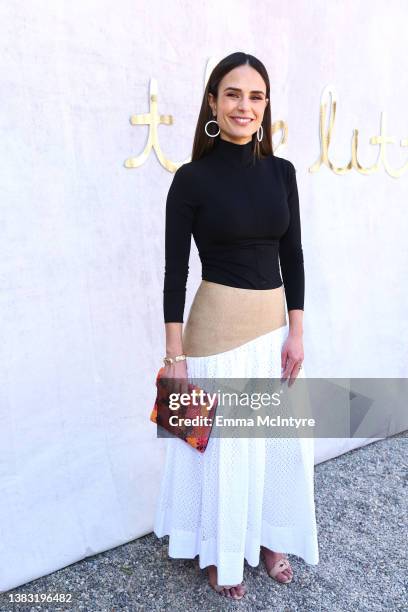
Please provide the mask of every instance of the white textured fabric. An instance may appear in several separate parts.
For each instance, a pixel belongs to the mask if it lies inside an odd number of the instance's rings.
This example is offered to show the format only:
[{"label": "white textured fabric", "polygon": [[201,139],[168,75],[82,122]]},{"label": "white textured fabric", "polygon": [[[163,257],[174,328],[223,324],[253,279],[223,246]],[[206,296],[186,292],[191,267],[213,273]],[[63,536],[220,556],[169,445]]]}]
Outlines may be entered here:
[{"label": "white textured fabric", "polygon": [[[310,564],[317,564],[319,559],[314,499],[314,438],[211,438],[203,455],[178,438],[168,438],[166,459],[155,516],[154,531],[158,538],[169,534],[169,556],[175,558],[193,558],[198,554],[200,568],[216,564],[219,584],[235,584],[243,581],[244,557],[251,566],[257,566],[260,558],[260,544],[273,550],[297,555]],[[231,350],[208,357],[187,357],[188,378],[247,378],[280,377],[281,347],[288,334],[288,326],[284,326]]]}]

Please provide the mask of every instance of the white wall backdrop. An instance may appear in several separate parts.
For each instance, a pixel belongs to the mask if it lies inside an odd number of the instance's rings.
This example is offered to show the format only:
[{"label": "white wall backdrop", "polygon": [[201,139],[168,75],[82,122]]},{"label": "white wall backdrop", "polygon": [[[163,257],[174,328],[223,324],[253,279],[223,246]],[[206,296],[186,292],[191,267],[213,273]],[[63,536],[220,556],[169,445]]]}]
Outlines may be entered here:
[{"label": "white wall backdrop", "polygon": [[[337,167],[350,161],[353,128],[359,129],[359,162],[367,168],[377,160],[378,148],[369,141],[380,132],[380,112],[387,112],[387,135],[395,140],[385,151],[395,169],[407,161],[407,151],[399,143],[408,137],[406,25],[408,9],[405,1],[328,2],[324,0],[199,3],[122,0],[118,5],[106,0],[0,3],[1,87],[0,136],[1,163],[0,244],[0,590],[4,591],[150,532],[165,448],[148,419],[154,399],[154,379],[164,351],[162,296],[164,257],[164,205],[172,174],[162,167],[153,151],[141,168],[127,169],[124,161],[143,152],[149,128],[129,124],[130,115],[149,112],[149,81],[157,78],[159,113],[173,115],[174,125],[159,127],[160,144],[167,159],[177,162],[188,159],[204,86],[205,63],[241,49],[263,60],[270,74],[272,118],[288,122],[288,144],[275,153],[292,160],[297,168],[306,272],[305,331],[305,366],[309,376],[407,376],[408,297],[405,285],[408,249],[407,175],[393,179],[382,167],[369,177],[354,170],[340,177],[324,166],[315,174],[307,171],[319,156],[319,104],[323,87],[332,82],[338,95],[335,125],[329,155]],[[318,440],[316,463],[368,440]],[[186,315],[201,278],[198,256],[193,243],[186,309]]]}]

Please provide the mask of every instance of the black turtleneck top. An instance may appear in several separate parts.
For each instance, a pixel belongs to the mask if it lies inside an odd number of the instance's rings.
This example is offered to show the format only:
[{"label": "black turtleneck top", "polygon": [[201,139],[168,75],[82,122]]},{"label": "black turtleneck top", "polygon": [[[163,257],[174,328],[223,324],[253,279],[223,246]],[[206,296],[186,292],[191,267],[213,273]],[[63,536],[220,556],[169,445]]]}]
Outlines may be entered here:
[{"label": "black turtleneck top", "polygon": [[192,234],[197,247],[202,265],[202,279],[234,287],[254,289],[271,289],[284,285],[287,306],[288,310],[304,308],[304,269],[298,194],[295,166],[289,161],[274,155],[253,162],[252,141],[243,145],[224,140],[217,136],[211,152],[199,159],[182,165],[175,173],[167,196],[165,226],[165,266],[163,300],[164,322],[184,322],[184,310]]}]

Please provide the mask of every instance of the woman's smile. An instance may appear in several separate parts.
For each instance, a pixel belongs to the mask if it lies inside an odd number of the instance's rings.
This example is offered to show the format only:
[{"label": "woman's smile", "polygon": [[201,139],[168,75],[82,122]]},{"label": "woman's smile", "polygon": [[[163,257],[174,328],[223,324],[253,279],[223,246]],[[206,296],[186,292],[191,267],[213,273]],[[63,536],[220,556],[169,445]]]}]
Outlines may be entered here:
[{"label": "woman's smile", "polygon": [[244,117],[232,116],[234,117],[230,117],[233,121],[239,125],[248,125],[254,119]]}]

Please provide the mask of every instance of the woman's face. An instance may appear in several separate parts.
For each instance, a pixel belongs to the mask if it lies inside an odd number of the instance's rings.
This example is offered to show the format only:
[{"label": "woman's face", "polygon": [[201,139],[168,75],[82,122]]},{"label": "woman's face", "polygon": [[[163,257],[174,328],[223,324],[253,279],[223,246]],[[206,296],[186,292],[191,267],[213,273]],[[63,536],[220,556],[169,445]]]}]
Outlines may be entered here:
[{"label": "woman's face", "polygon": [[[217,100],[211,93],[208,100],[220,129],[220,138],[239,144],[244,144],[250,141],[253,135],[262,123],[265,108],[269,101],[266,97],[266,85],[261,76],[255,69],[248,65],[242,65],[232,70],[224,76],[219,85]],[[211,134],[215,126],[210,125],[209,130]],[[239,122],[239,117],[247,119],[248,120]]]}]

